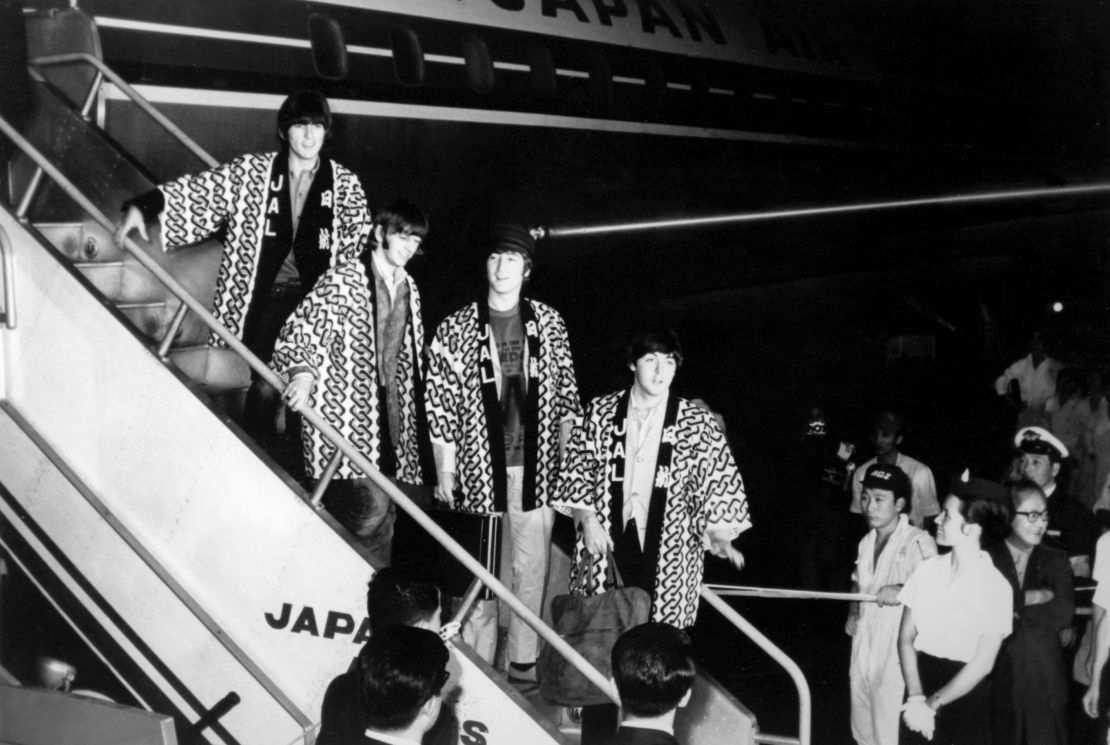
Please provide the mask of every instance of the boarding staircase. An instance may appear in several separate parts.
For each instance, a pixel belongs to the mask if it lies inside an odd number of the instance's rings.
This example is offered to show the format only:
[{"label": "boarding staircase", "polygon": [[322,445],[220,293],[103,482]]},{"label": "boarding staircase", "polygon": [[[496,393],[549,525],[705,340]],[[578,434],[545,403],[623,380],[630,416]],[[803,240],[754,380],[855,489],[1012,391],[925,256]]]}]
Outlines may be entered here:
[{"label": "boarding staircase", "polygon": [[[121,200],[152,185],[149,174],[89,119],[104,76],[129,95],[135,93],[87,50],[75,56],[37,55],[30,69],[31,114],[19,129],[0,115],[0,142],[12,144],[0,208],[0,261],[3,307],[0,324],[0,547],[147,710],[173,715],[181,741],[232,743],[312,743],[318,728],[321,698],[329,679],[346,668],[366,635],[363,589],[372,572],[364,552],[325,511],[230,422],[212,398],[242,392],[251,368],[280,385],[209,313],[219,247],[207,244],[177,255],[129,241],[126,251],[116,250],[109,231]],[[525,699],[461,642],[453,642],[451,696],[468,743],[573,743],[575,735],[555,725],[549,709]],[[808,691],[803,696],[798,739],[760,734],[751,713],[706,675],[699,675],[693,704],[679,725],[687,743],[808,742]],[[559,651],[584,666],[584,661],[384,479],[394,500]],[[50,77],[59,64],[94,68],[89,89],[75,96]],[[381,479],[368,461],[311,411],[304,415],[369,475]],[[216,351],[203,343],[213,329],[229,346]],[[584,672],[612,696],[608,683],[591,667]]]}]

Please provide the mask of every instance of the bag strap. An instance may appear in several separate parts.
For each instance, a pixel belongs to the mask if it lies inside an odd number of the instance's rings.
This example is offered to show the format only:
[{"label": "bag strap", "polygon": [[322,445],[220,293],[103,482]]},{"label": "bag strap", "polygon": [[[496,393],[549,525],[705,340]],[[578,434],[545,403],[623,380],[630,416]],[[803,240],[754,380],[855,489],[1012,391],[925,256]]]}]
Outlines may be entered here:
[{"label": "bag strap", "polygon": [[612,578],[615,589],[623,589],[625,586],[614,556],[612,550],[607,550],[606,559],[607,557],[607,574]]},{"label": "bag strap", "polygon": [[[612,550],[607,550],[606,556],[607,562],[606,578],[613,582],[614,589],[624,589],[625,587],[622,576],[617,566]],[[587,552],[587,564],[585,573],[583,575],[583,587],[588,587],[589,579],[592,575],[595,559],[593,554]]]}]

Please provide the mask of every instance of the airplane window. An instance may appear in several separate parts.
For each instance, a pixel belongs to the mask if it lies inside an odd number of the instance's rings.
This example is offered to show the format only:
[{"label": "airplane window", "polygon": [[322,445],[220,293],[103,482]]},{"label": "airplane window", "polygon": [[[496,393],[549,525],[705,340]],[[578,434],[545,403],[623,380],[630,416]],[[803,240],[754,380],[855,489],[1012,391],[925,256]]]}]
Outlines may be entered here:
[{"label": "airplane window", "polygon": [[475,34],[469,34],[463,38],[463,54],[466,64],[467,82],[471,90],[482,93],[492,90],[494,86],[494,70],[486,41],[482,38]]},{"label": "airplane window", "polygon": [[601,53],[595,52],[590,55],[590,69],[591,97],[595,105],[602,108],[607,108],[611,106],[613,101],[613,87],[612,72],[607,58]]},{"label": "airplane window", "polygon": [[540,45],[534,45],[529,47],[529,63],[531,71],[531,79],[533,94],[538,98],[553,98],[557,94],[555,64],[551,52],[547,47]]},{"label": "airplane window", "polygon": [[421,41],[415,31],[405,25],[396,25],[391,28],[391,41],[395,74],[399,82],[409,85],[420,85],[424,82],[425,74],[424,57]]}]

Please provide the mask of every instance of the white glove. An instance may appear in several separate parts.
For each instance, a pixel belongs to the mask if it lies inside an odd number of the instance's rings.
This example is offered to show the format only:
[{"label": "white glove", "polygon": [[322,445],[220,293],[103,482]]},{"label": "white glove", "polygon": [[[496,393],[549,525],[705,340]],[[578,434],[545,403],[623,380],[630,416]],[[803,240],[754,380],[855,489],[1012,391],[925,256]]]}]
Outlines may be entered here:
[{"label": "white glove", "polygon": [[927,704],[924,696],[911,696],[901,708],[903,719],[908,728],[923,735],[928,740],[932,740],[935,729],[935,718],[936,712]]}]

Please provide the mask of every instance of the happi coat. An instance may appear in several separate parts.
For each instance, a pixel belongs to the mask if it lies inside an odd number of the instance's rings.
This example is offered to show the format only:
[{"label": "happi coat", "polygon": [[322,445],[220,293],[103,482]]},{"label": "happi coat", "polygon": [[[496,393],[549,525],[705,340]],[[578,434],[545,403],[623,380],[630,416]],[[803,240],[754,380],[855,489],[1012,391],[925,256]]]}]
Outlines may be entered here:
[{"label": "happi coat", "polygon": [[[377,290],[372,265],[372,251],[366,251],[359,260],[342,263],[325,273],[281,329],[270,366],[287,382],[300,368],[312,372],[316,380],[309,403],[378,468],[380,460],[385,401],[379,398],[376,339]],[[423,331],[420,296],[413,278],[406,274],[409,308],[397,365],[400,432],[391,434],[398,462],[397,479],[412,484],[422,484],[420,443],[426,435],[423,395]],[[307,475],[318,479],[336,448],[314,427],[305,420],[302,425],[304,455]],[[335,476],[339,478],[361,478],[365,475],[344,455]]]},{"label": "happi coat", "polygon": [[[173,180],[127,203],[138,207],[147,219],[158,217],[164,250],[200,243],[220,231],[224,248],[218,272],[213,313],[238,339],[244,339],[252,299],[268,291],[291,247],[306,292],[328,268],[360,254],[360,245],[369,228],[366,198],[357,176],[339,164],[322,157],[303,207],[297,231],[294,237],[286,153],[247,154],[212,169]],[[212,333],[209,344],[222,346],[223,342]]]},{"label": "happi coat", "polygon": [[[684,628],[694,625],[710,529],[728,529],[734,537],[751,526],[743,481],[723,433],[711,414],[695,404],[670,394],[667,401],[643,550],[644,565],[655,567],[652,601],[652,620]],[[623,526],[623,501],[624,455],[630,388],[593,399],[588,406],[582,427],[576,427],[569,444],[554,506],[564,513],[576,509],[595,511],[602,527],[618,542]],[[569,589],[576,594],[602,593],[608,562],[603,556],[590,563],[581,531],[577,539]]]},{"label": "happi coat", "polygon": [[[429,433],[434,449],[452,459],[462,497],[456,508],[471,512],[499,512],[507,510],[504,439],[501,407],[497,389],[500,373],[487,304],[483,299],[462,308],[441,321],[429,350],[427,382],[427,402]],[[524,511],[548,505],[555,487],[559,466],[560,422],[581,415],[581,406],[566,326],[559,312],[542,302],[522,297],[519,304],[525,335],[526,400],[523,415],[526,426],[522,504]]]}]

